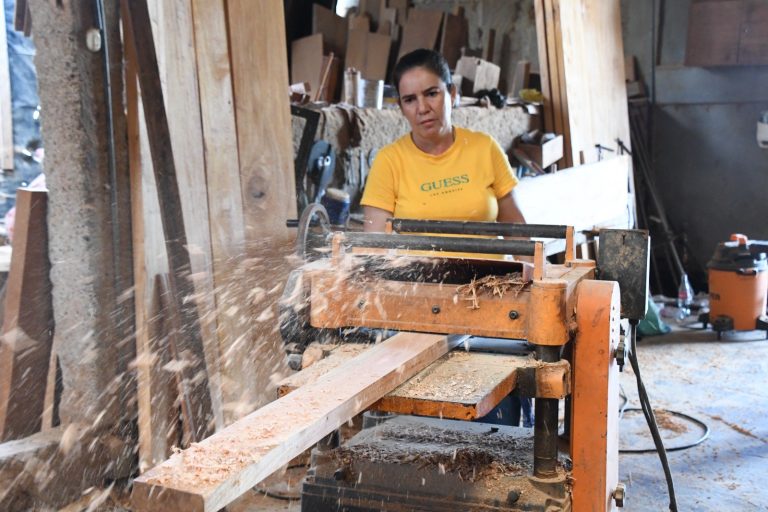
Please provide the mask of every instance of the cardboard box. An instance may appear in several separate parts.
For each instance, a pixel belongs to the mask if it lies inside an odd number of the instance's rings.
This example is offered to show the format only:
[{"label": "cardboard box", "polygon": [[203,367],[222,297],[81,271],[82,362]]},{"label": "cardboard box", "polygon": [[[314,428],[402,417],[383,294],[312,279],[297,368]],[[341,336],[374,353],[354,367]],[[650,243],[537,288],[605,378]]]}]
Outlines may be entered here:
[{"label": "cardboard box", "polygon": [[544,142],[540,145],[530,144],[520,144],[519,147],[529,158],[543,168],[548,167],[559,160],[563,157],[563,136],[559,135]]}]

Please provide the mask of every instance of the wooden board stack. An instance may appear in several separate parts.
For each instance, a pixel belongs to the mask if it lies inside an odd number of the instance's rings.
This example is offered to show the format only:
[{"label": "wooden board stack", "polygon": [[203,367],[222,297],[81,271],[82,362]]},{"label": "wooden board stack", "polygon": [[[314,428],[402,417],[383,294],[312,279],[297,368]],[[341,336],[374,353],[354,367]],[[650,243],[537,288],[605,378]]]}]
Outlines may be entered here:
[{"label": "wooden board stack", "polygon": [[[591,163],[620,154],[617,139],[630,149],[630,140],[624,69],[625,71],[619,0],[598,1],[594,0],[534,0],[539,51],[539,62],[544,102],[544,130],[564,135],[564,159],[562,167],[570,167]],[[634,181],[630,172],[628,185],[634,199]],[[634,219],[635,206],[632,198],[631,215]]]},{"label": "wooden board stack", "polygon": [[[246,0],[185,0],[169,3],[158,0],[146,0],[153,31],[145,36],[154,42],[169,138],[164,159],[152,159],[150,121],[155,122],[159,105],[146,109],[150,89],[138,86],[137,78],[148,72],[130,40],[135,31],[126,26],[126,88],[129,134],[134,256],[140,468],[143,472],[169,457],[172,447],[183,441],[176,427],[180,417],[188,435],[190,419],[200,429],[222,428],[268,400],[269,374],[259,371],[256,358],[281,357],[278,334],[269,329],[255,333],[256,316],[268,317],[271,302],[253,295],[254,282],[243,277],[265,243],[281,262],[290,250],[290,233],[285,227],[285,219],[296,217],[288,84],[287,51],[274,48],[275,41],[285,41],[282,1],[272,0],[253,2]],[[172,353],[174,316],[167,307],[179,300],[194,307],[202,353],[192,369],[204,385],[188,388],[196,380],[187,374],[188,352]],[[178,187],[177,212],[190,262],[185,272],[168,263],[173,234],[159,222],[161,213],[169,209],[168,192],[162,180],[157,179],[157,162],[174,163],[160,171],[174,174]],[[212,409],[206,415],[194,406],[185,411],[181,405],[205,386]],[[189,286],[182,295],[167,294],[164,284],[174,279]],[[189,336],[181,336],[175,342],[188,343]]]}]

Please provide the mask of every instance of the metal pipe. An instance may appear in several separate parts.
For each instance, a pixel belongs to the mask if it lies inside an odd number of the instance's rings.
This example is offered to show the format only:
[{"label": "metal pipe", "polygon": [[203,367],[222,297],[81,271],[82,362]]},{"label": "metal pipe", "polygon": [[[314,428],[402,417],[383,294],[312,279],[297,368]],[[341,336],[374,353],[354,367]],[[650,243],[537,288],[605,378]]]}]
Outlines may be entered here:
[{"label": "metal pipe", "polygon": [[342,244],[349,247],[361,247],[391,249],[437,251],[495,254],[534,255],[536,241],[510,240],[479,238],[466,238],[437,236],[397,235],[377,233],[345,233]]},{"label": "metal pipe", "polygon": [[561,239],[566,237],[567,226],[561,225],[527,224],[484,222],[471,222],[405,219],[392,218],[390,219],[394,231],[403,233],[465,234],[551,238]]},{"label": "metal pipe", "polygon": [[[534,438],[534,476],[541,478],[551,477],[557,474],[558,452],[557,444],[558,440],[558,399],[535,398]],[[556,362],[560,360],[560,346],[546,346],[536,345],[536,358],[543,362]]]}]

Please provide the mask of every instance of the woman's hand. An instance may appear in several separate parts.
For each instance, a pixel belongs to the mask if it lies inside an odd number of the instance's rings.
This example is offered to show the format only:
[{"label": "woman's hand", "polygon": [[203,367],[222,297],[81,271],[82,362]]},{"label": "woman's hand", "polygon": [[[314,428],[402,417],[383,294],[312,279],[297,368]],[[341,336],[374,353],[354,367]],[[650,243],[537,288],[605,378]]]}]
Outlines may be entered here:
[{"label": "woman's hand", "polygon": [[364,232],[384,232],[386,229],[386,220],[393,217],[393,213],[382,209],[370,206],[363,206],[364,218]]}]

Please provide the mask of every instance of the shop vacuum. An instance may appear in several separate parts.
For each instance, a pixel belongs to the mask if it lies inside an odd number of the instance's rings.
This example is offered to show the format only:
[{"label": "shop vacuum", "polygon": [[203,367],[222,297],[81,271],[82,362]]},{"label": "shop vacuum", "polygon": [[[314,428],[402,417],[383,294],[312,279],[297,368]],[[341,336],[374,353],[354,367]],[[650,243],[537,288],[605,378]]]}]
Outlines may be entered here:
[{"label": "shop vacuum", "polygon": [[768,340],[768,317],[766,313],[766,304],[768,296],[768,241],[754,241],[741,234],[732,234],[729,241],[719,243],[712,258],[707,265],[709,289],[710,311],[704,314],[701,319],[705,327],[711,323],[720,340],[723,332],[734,331],[765,330]]}]

